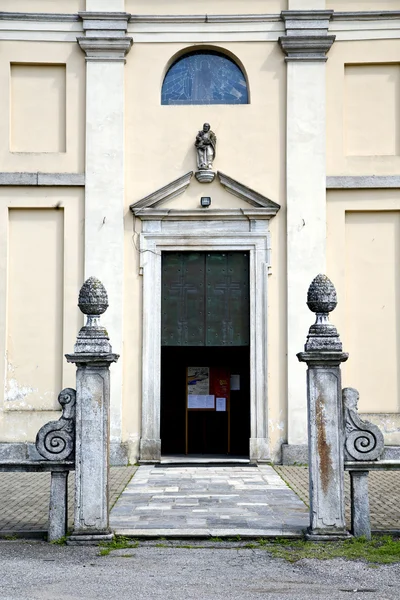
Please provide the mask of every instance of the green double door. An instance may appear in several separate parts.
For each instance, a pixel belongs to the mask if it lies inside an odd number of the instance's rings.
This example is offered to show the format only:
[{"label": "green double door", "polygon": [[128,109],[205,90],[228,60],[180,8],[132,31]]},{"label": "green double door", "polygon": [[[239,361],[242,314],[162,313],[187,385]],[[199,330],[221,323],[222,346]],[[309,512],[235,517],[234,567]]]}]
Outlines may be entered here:
[{"label": "green double door", "polygon": [[236,455],[248,455],[250,431],[250,408],[249,351],[250,335],[249,256],[247,252],[166,252],[162,254],[161,383],[161,432],[162,454],[181,454],[185,452],[185,442],[187,411],[187,367],[225,367],[235,378],[235,385],[230,394],[230,412],[189,414],[189,454],[225,454],[227,446],[227,435],[230,439],[230,453]]}]

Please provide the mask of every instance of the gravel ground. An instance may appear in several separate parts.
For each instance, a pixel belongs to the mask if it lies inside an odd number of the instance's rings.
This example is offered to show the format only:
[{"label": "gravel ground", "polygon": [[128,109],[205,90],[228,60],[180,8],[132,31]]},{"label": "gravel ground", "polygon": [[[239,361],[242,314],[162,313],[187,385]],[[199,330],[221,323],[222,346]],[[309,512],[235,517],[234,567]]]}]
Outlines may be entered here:
[{"label": "gravel ground", "polygon": [[314,598],[391,600],[399,598],[400,565],[371,566],[362,562],[350,562],[339,559],[327,561],[303,560],[293,564],[270,556],[265,550],[247,549],[237,546],[214,548],[158,548],[150,544],[131,549],[113,551],[107,556],[99,556],[99,549],[95,547],[82,547],[54,546],[42,542],[0,541],[0,598],[7,600],[45,600],[106,599],[121,598],[147,600],[234,600],[241,599],[306,600]]}]

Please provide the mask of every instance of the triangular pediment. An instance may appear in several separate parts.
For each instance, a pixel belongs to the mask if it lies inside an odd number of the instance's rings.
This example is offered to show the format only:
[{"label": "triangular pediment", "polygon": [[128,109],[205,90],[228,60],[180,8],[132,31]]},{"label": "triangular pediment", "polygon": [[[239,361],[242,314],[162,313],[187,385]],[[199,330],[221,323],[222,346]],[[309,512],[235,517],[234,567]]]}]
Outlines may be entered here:
[{"label": "triangular pediment", "polygon": [[[240,199],[241,203],[235,202],[223,210],[212,208],[207,209],[184,207],[181,202],[179,208],[175,206],[164,206],[171,200],[185,193],[192,180],[194,172],[190,171],[181,177],[160,188],[138,201],[130,205],[130,210],[138,217],[142,219],[181,214],[182,216],[200,214],[209,218],[212,214],[217,218],[232,216],[240,212],[247,215],[253,214],[260,217],[269,218],[276,215],[281,206],[267,197],[252,189],[218,170],[215,175],[215,182],[212,186],[219,182],[226,191]],[[207,184],[199,184],[194,180],[196,185],[201,187],[202,193],[204,185],[204,196],[207,196],[212,188]]]}]

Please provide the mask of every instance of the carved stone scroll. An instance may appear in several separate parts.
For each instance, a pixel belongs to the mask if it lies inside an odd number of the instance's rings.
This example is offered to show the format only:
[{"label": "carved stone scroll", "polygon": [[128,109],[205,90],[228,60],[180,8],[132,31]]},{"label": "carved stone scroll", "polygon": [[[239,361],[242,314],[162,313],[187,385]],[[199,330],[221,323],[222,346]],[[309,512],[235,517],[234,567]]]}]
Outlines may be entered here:
[{"label": "carved stone scroll", "polygon": [[345,448],[347,460],[366,461],[371,461],[379,459],[383,452],[384,448],[384,438],[382,433],[377,426],[367,421],[362,420],[359,416],[357,405],[359,397],[358,391],[353,388],[343,388],[342,393],[344,412],[345,438]]},{"label": "carved stone scroll", "polygon": [[49,460],[57,460],[61,461],[73,458],[75,450],[75,413],[76,393],[74,389],[70,388],[66,388],[59,393],[58,400],[62,408],[62,415],[58,421],[52,421],[45,424],[38,432],[36,438],[36,448],[40,455]]}]

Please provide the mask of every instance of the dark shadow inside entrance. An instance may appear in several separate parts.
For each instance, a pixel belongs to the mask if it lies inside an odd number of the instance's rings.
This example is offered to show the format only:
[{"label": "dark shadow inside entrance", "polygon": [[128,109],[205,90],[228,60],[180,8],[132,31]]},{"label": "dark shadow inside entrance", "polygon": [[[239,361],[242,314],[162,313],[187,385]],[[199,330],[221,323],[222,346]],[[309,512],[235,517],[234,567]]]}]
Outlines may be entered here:
[{"label": "dark shadow inside entrance", "polygon": [[[225,347],[187,347],[165,346],[161,349],[161,434],[162,454],[185,454],[185,447],[187,387],[186,370],[190,366],[223,367],[227,368],[231,375],[239,375],[240,390],[230,390],[230,454],[237,456],[249,456],[250,420],[250,383],[249,346]],[[192,412],[188,411],[188,454],[227,454],[228,437],[228,412]]]}]

